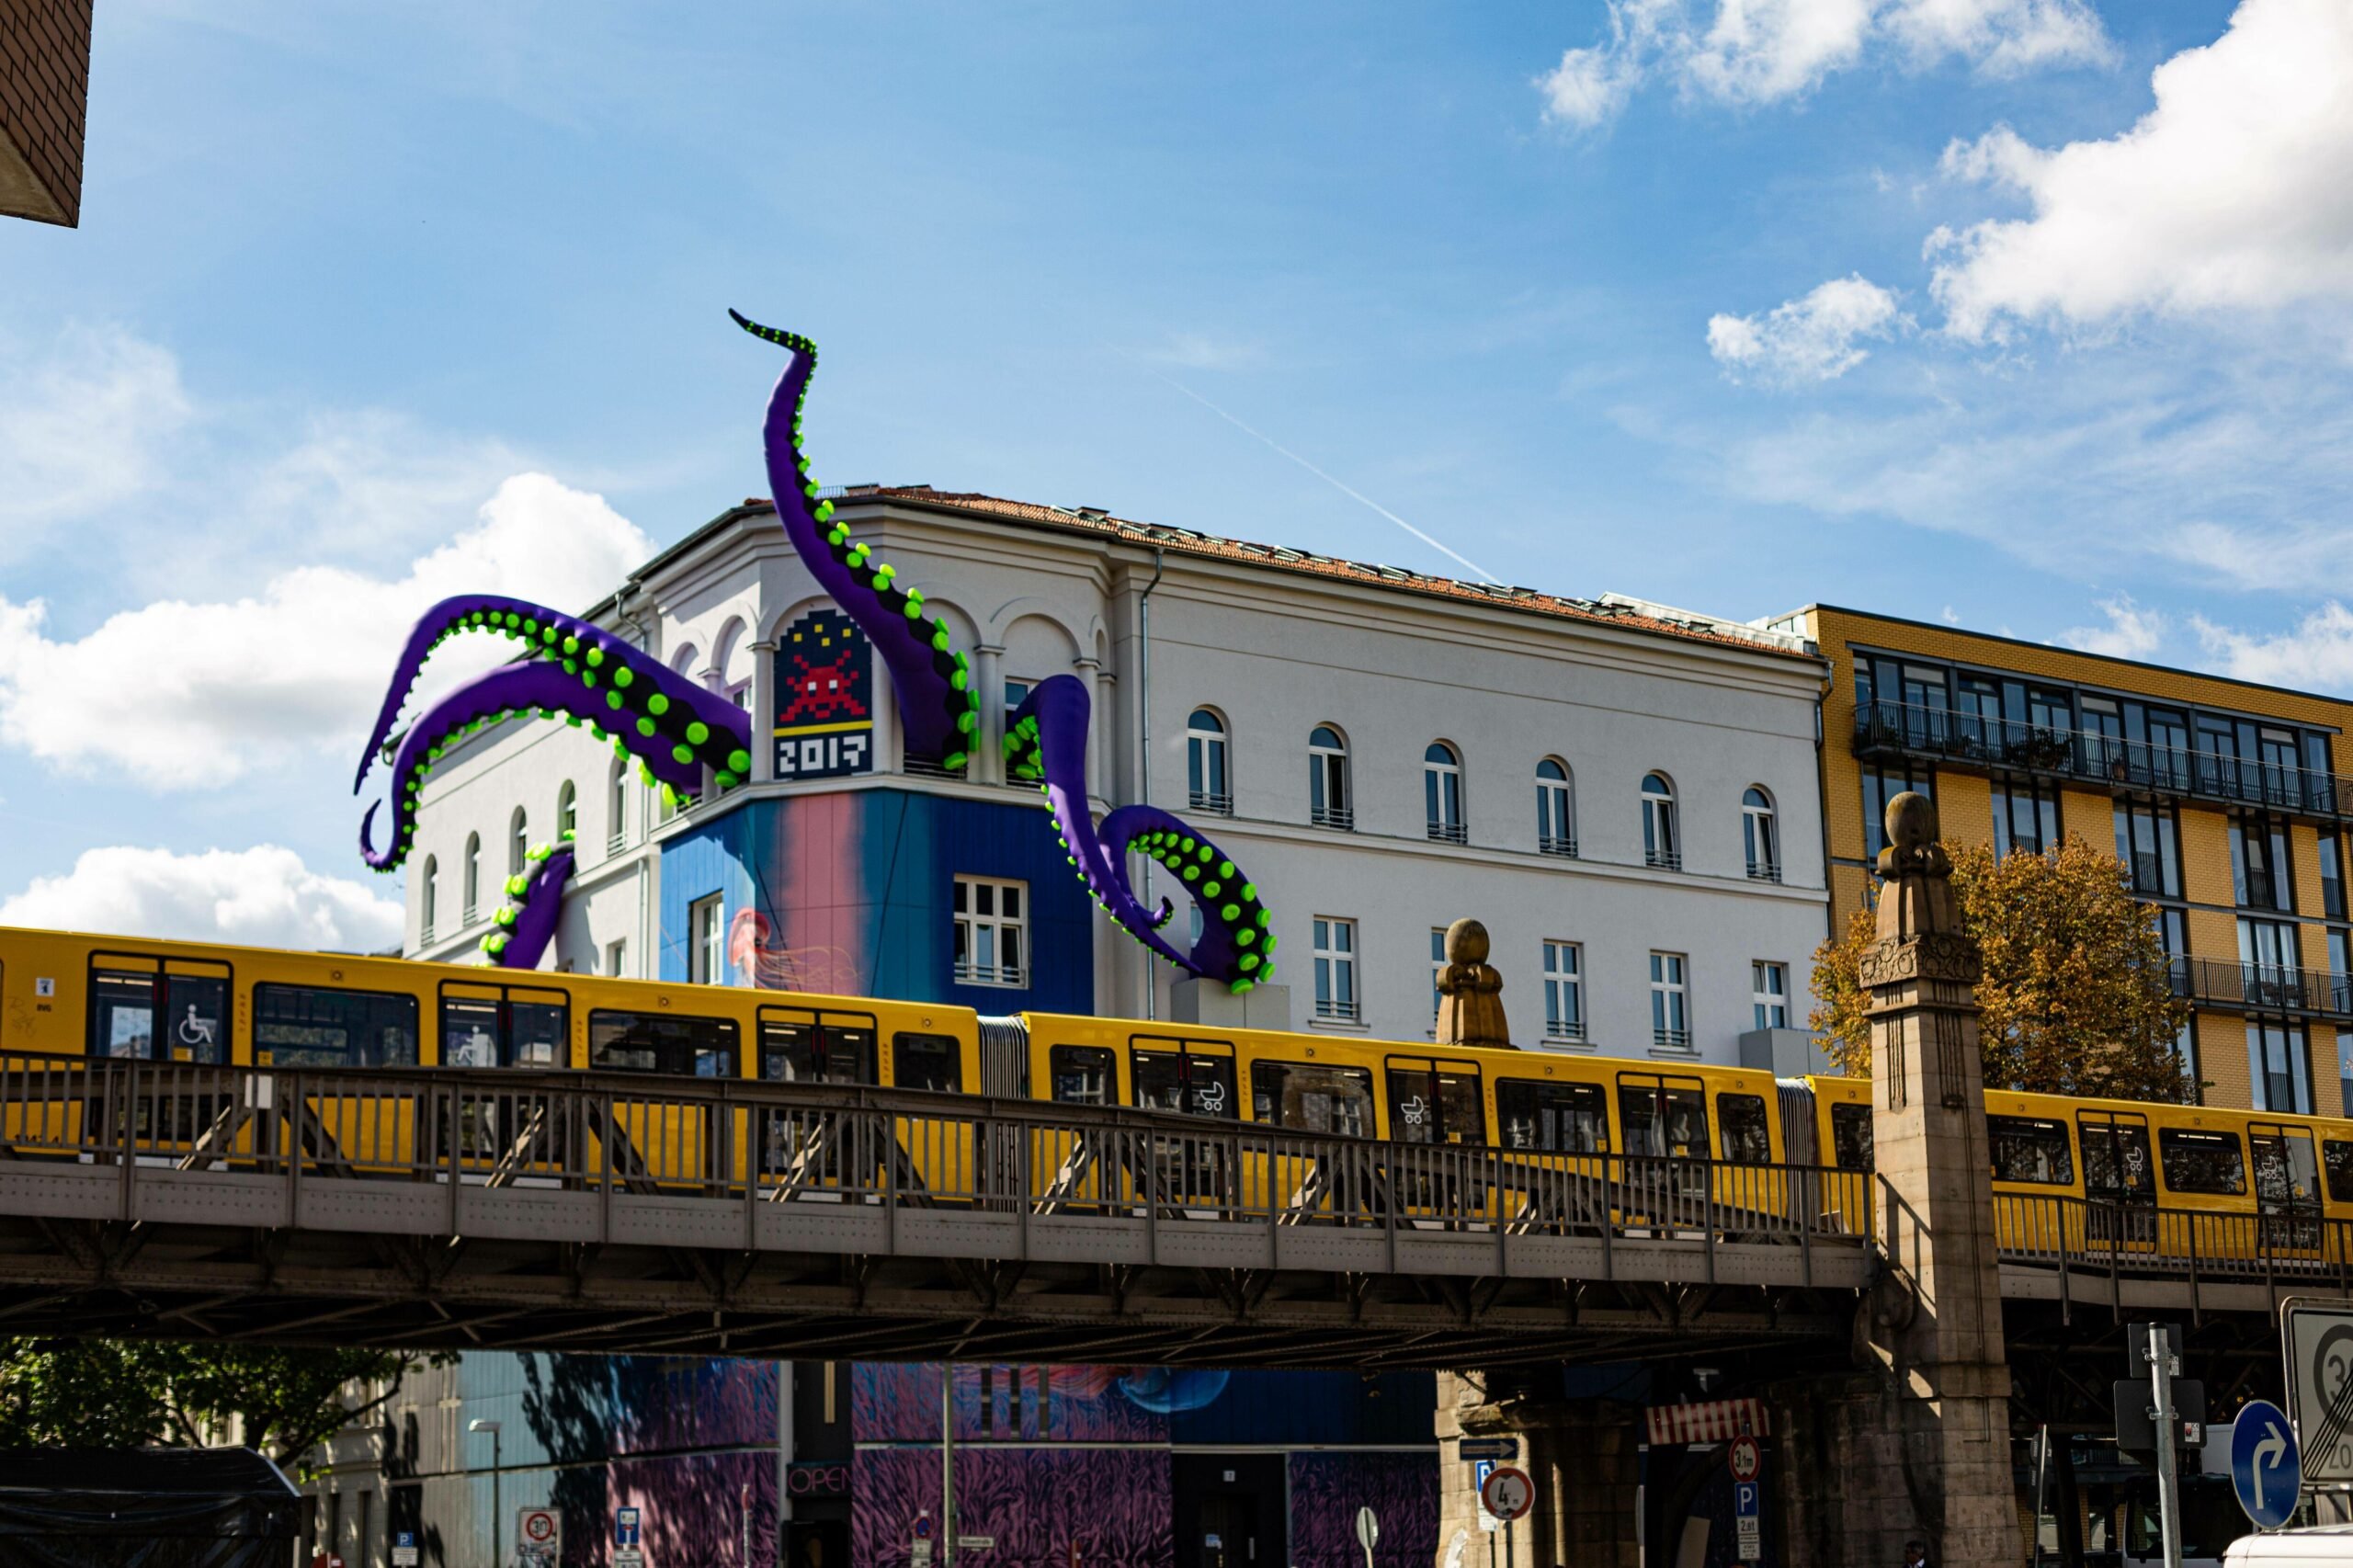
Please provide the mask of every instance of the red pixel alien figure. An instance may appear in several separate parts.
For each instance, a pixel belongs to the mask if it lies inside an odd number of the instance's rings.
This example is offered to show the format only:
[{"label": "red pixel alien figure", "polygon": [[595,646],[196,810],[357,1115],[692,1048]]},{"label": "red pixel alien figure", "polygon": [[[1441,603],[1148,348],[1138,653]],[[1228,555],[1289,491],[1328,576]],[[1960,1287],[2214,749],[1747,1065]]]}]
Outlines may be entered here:
[{"label": "red pixel alien figure", "polygon": [[779,653],[779,695],[781,705],[775,722],[779,729],[871,721],[871,648],[847,615],[829,610],[813,612],[790,626]]}]

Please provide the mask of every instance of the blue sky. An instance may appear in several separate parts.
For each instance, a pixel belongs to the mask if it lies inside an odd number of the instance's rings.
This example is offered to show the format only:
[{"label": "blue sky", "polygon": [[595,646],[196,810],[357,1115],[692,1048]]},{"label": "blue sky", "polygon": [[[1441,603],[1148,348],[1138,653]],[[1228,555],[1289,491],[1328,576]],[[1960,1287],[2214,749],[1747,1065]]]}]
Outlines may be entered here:
[{"label": "blue sky", "polygon": [[647,548],[764,489],[755,427],[774,360],[726,324],[727,306],[815,335],[825,353],[810,417],[817,476],[977,489],[1445,572],[1446,558],[1201,405],[1211,401],[1506,580],[1580,595],[1616,589],[1745,619],[1824,599],[2353,694],[2352,418],[2353,24],[2337,0],[1599,0],[1563,6],[371,6],[114,0],[99,9],[82,228],[0,223],[0,917],[172,924],[241,889],[256,935],[360,938],[385,920],[352,850],[347,775],[394,628],[446,584],[585,602]]}]

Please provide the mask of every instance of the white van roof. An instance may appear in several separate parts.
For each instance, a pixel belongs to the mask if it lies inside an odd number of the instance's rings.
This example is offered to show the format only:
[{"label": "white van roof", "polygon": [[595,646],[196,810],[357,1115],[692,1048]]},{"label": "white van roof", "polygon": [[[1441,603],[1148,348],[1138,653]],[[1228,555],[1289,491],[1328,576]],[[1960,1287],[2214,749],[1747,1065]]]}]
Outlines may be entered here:
[{"label": "white van roof", "polygon": [[2254,1568],[2274,1563],[2353,1563],[2353,1525],[2337,1524],[2269,1533],[2248,1534],[2229,1545],[2222,1560],[2225,1564]]}]

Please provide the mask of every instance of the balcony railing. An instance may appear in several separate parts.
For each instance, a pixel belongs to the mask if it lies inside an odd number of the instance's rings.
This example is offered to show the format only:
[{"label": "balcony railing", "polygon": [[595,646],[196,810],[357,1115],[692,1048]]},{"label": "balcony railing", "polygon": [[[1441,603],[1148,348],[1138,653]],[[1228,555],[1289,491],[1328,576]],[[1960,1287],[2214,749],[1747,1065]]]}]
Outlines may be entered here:
[{"label": "balcony railing", "polygon": [[1679,871],[1682,868],[1682,858],[1678,850],[1645,849],[1643,859],[1646,867]]},{"label": "balcony railing", "polygon": [[1431,840],[1460,845],[1467,844],[1467,829],[1464,824],[1459,821],[1431,821],[1427,824],[1427,835]]},{"label": "balcony railing", "polygon": [[1581,1043],[1586,1040],[1586,1029],[1583,1018],[1552,1018],[1547,1020],[1545,1033],[1547,1040]]},{"label": "balcony railing", "polygon": [[1692,1036],[1688,1028],[1654,1027],[1654,1048],[1663,1050],[1688,1051],[1691,1049]]},{"label": "balcony railing", "polygon": [[2113,788],[2176,794],[2321,816],[2353,816],[2353,778],[2295,766],[2263,762],[2174,746],[2159,746],[2095,732],[2053,728],[1929,707],[1881,701],[1857,706],[1853,746],[1856,754],[1894,753],[1993,769],[2013,769],[2097,782]]},{"label": "balcony railing", "polygon": [[1311,812],[1311,823],[1316,826],[1344,831],[1353,831],[1355,826],[1352,808],[1345,806],[1330,807],[1312,807]]},{"label": "balcony railing", "polygon": [[1194,811],[1229,816],[1233,814],[1233,802],[1230,794],[1195,790],[1188,791],[1188,806]]},{"label": "balcony railing", "polygon": [[2260,1010],[2353,1017],[2353,975],[2298,967],[2177,957],[2170,960],[2174,994],[2195,1002]]},{"label": "balcony railing", "polygon": [[1336,997],[1318,995],[1314,1005],[1316,1017],[1353,1022],[1360,1018],[1360,1006],[1354,997]]},{"label": "balcony railing", "polygon": [[1782,869],[1777,861],[1752,861],[1747,864],[1746,872],[1748,880],[1775,883],[1782,882]]},{"label": "balcony railing", "polygon": [[1563,837],[1552,835],[1541,835],[1540,838],[1540,853],[1567,858],[1579,858],[1578,841],[1574,836]]},{"label": "balcony railing", "polygon": [[1017,964],[982,964],[959,960],[955,965],[955,979],[961,983],[1011,987],[1020,987],[1026,984],[1025,971]]}]

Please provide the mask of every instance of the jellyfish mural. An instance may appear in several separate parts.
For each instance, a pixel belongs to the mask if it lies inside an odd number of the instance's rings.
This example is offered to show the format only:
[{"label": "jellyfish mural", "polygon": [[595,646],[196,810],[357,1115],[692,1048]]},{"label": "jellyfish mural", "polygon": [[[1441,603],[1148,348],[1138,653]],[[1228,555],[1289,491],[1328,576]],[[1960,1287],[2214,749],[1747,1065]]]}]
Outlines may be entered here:
[{"label": "jellyfish mural", "polygon": [[[607,739],[676,806],[747,778],[754,739],[747,714],[598,627],[535,604],[491,596],[460,596],[435,606],[416,626],[402,653],[358,767],[355,793],[380,760],[390,767],[388,843],[376,846],[372,804],[359,829],[363,858],[381,872],[401,866],[413,844],[421,784],[451,744],[485,726],[521,716],[561,721]],[[1039,783],[1068,860],[1099,907],[1130,936],[1177,968],[1243,993],[1273,976],[1276,941],[1259,891],[1227,853],[1175,814],[1141,805],[1122,806],[1096,825],[1087,809],[1088,692],[1074,676],[1044,680],[1011,717],[1004,744],[1011,776]],[[785,348],[790,356],[768,400],[762,437],[778,519],[813,577],[870,641],[891,673],[906,754],[952,771],[966,767],[981,734],[981,709],[968,653],[955,649],[950,627],[840,521],[813,479],[801,444],[802,407],[818,357],[811,340],[731,315],[746,332]],[[433,704],[396,738],[393,730],[427,656],[448,638],[481,631],[519,643],[519,659],[467,683]],[[1166,898],[1147,909],[1131,883],[1126,861],[1131,850],[1159,860],[1202,911],[1202,934],[1188,949],[1164,937],[1175,909]],[[512,925],[492,934],[494,960],[520,968],[537,963],[549,935],[527,919],[560,903],[561,877],[540,865]]]}]

